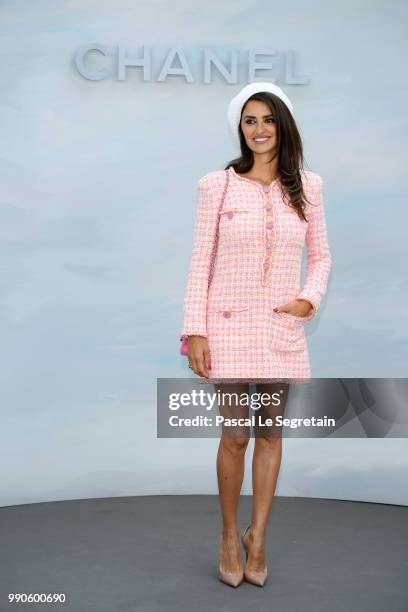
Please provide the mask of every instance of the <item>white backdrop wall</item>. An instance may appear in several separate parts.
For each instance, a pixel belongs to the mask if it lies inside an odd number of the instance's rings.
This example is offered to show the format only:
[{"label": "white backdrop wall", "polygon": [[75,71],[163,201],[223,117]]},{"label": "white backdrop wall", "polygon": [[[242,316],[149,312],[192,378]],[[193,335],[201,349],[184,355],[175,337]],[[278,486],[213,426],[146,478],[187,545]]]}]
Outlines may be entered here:
[{"label": "white backdrop wall", "polygon": [[[2,40],[1,96],[2,162],[0,166],[1,244],[1,505],[102,496],[216,492],[215,459],[217,440],[165,440],[156,438],[156,377],[188,377],[186,363],[178,354],[183,299],[192,244],[197,180],[206,172],[223,167],[237,152],[228,131],[225,114],[228,102],[248,80],[248,49],[276,50],[278,61],[294,53],[296,74],[308,77],[308,85],[290,85],[276,60],[276,72],[259,70],[257,80],[275,79],[292,100],[305,148],[307,167],[322,176],[333,267],[328,292],[318,318],[307,326],[314,377],[402,377],[406,375],[408,326],[406,264],[407,75],[405,71],[407,3],[403,1],[280,2],[240,0],[217,2],[123,0],[120,4],[98,0],[77,1],[23,0],[0,3]],[[407,503],[407,441],[402,439],[339,439],[335,440],[286,440],[277,494]],[[89,43],[126,47],[137,58],[146,44],[152,51],[152,79],[144,82],[140,68],[129,68],[123,81],[114,74],[100,81],[86,80],[75,68],[74,53]],[[240,57],[237,81],[229,84],[215,68],[210,83],[203,83],[203,52],[210,46],[228,66],[231,49]],[[193,83],[176,74],[157,80],[168,50],[183,47],[193,76]],[[116,68],[114,58],[92,55],[90,66]],[[249,455],[243,493],[250,493]]]}]

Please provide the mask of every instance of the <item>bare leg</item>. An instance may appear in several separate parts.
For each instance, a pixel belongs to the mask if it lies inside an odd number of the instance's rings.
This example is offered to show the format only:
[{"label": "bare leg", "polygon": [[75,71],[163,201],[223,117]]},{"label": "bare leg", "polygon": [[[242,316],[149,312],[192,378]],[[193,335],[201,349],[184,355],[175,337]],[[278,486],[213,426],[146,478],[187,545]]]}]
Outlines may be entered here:
[{"label": "bare leg", "polygon": [[[234,572],[243,571],[240,553],[239,531],[237,523],[237,511],[244,474],[244,468],[245,452],[248,444],[250,433],[250,428],[245,426],[227,427],[223,426],[217,457],[217,475],[223,526],[220,542],[220,561],[224,570]],[[224,401],[219,401],[219,413],[226,418],[248,418],[248,405],[240,405],[239,401],[243,393],[248,395],[248,383],[226,383],[215,385],[217,391],[224,394]]]},{"label": "bare leg", "polygon": [[[275,425],[267,428],[255,427],[255,444],[252,467],[253,499],[253,504],[251,522],[251,528],[247,531],[245,539],[249,552],[247,567],[249,571],[263,571],[266,566],[264,544],[268,521],[274,495],[282,457],[282,445],[281,428]],[[267,393],[281,399],[279,405],[263,406],[255,413],[262,415],[263,420],[270,418],[274,419],[278,414],[283,417],[289,390],[289,383],[259,383],[256,390],[260,393]],[[279,393],[281,389],[284,393]]]}]

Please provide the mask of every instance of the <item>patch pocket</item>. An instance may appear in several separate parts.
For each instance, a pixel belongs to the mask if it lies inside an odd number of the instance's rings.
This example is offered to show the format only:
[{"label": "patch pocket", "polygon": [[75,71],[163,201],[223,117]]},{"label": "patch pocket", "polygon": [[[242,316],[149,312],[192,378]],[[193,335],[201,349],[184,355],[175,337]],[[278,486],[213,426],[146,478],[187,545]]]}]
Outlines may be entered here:
[{"label": "patch pocket", "polygon": [[243,302],[228,302],[225,300],[219,301],[215,300],[208,304],[207,311],[207,328],[209,343],[215,348],[219,350],[232,351],[238,351],[250,349],[250,326],[249,307],[247,303]]},{"label": "patch pocket", "polygon": [[238,206],[234,207],[230,205],[221,211],[219,215],[219,235],[225,240],[226,244],[234,242],[235,243],[244,240],[252,239],[254,228],[254,218],[249,207]]},{"label": "patch pocket", "polygon": [[219,216],[222,217],[226,218],[227,220],[231,220],[239,218],[246,213],[250,212],[250,208],[246,208],[239,206],[241,207],[227,207],[220,211]]},{"label": "patch pocket", "polygon": [[286,313],[271,311],[270,317],[269,348],[273,351],[294,352],[303,351],[305,347],[304,340],[305,340],[304,329],[304,318]]},{"label": "patch pocket", "polygon": [[243,207],[235,207],[229,206],[220,211],[219,215],[219,219],[220,231],[230,232],[245,227],[250,219],[250,209]]}]

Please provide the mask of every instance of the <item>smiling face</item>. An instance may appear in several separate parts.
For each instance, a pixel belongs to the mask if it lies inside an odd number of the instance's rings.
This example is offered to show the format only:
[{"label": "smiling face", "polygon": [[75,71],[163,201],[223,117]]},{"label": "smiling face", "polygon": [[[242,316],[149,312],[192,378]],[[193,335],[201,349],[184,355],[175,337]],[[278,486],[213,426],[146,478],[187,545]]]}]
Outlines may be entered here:
[{"label": "smiling face", "polygon": [[277,145],[277,133],[276,124],[271,110],[267,104],[259,100],[250,100],[244,107],[241,120],[241,127],[247,145],[254,154],[264,154],[274,151]]}]

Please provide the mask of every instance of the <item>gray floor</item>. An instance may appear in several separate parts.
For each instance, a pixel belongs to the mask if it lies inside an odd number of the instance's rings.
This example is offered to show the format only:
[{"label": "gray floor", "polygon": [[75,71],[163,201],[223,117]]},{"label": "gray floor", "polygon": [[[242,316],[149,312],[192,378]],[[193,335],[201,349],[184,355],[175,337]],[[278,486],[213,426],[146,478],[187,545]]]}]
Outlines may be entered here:
[{"label": "gray floor", "polygon": [[[59,608],[77,612],[134,611],[152,612],[190,610],[214,611],[335,612],[395,612],[408,610],[408,511],[406,507],[345,501],[275,497],[268,530],[267,553],[269,577],[263,589],[244,582],[236,590],[217,581],[217,549],[220,525],[218,496],[151,496],[146,497],[111,498],[45,503],[0,508],[1,549],[0,556],[1,587],[0,592],[0,610],[23,609],[47,610]],[[41,604],[9,605],[7,596],[9,592],[26,593],[67,593],[67,603],[63,605]],[[251,497],[242,496],[239,510],[240,526],[244,527],[250,514]]]}]

